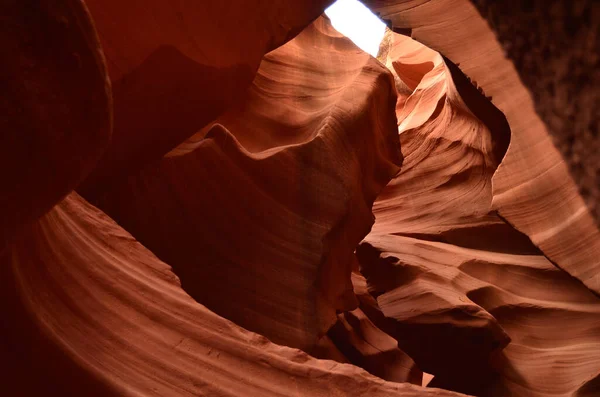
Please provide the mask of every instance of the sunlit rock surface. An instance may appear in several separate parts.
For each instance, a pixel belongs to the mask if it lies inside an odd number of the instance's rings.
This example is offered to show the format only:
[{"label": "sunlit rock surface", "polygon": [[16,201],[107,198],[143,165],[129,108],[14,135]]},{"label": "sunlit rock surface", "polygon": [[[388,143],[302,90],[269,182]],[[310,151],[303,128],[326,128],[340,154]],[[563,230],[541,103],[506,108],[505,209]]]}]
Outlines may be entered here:
[{"label": "sunlit rock surface", "polygon": [[196,299],[222,315],[277,342],[309,351],[336,320],[336,311],[353,310],[356,305],[349,274],[355,265],[354,248],[367,235],[373,222],[371,207],[377,194],[399,170],[401,156],[397,140],[394,110],[396,98],[392,77],[386,68],[333,29],[325,18],[320,18],[295,39],[266,56],[246,96],[203,132],[182,144],[159,162],[151,164],[98,198],[98,205],[162,259],[171,264],[182,279],[183,287]]},{"label": "sunlit rock surface", "polygon": [[[385,317],[395,320],[393,332],[403,348],[427,372],[437,375],[431,384],[481,395],[586,395],[598,381],[600,370],[597,275],[598,232],[579,196],[567,192],[576,192],[563,162],[546,135],[515,72],[491,39],[484,61],[467,49],[459,50],[471,37],[449,34],[441,38],[422,25],[428,17],[433,25],[447,17],[437,13],[445,2],[424,2],[421,7],[375,5],[384,18],[390,17],[396,30],[413,29],[410,34],[459,64],[458,68],[405,36],[392,35],[386,63],[395,72],[399,96],[398,123],[404,161],[401,173],[384,189],[373,207],[377,220],[371,233],[358,250],[362,271]],[[464,3],[462,18],[483,36],[491,33],[468,3]],[[514,92],[491,80],[488,70],[498,71],[505,84],[514,84]],[[506,120],[484,105],[486,95],[506,116]],[[459,67],[478,88],[466,86]],[[444,23],[455,24],[461,16],[457,14]],[[565,322],[565,328],[557,328],[557,321]],[[518,166],[522,172],[506,170]]]},{"label": "sunlit rock surface", "polygon": [[597,257],[600,250],[600,233],[580,196],[560,155],[553,145],[541,120],[535,112],[530,94],[521,83],[513,65],[504,56],[501,48],[487,24],[468,1],[444,0],[435,1],[423,0],[412,1],[374,0],[366,3],[383,18],[391,20],[395,29],[409,31],[414,39],[439,52],[459,66],[460,70],[470,78],[505,116],[510,126],[511,136],[510,145],[504,159],[493,177],[493,206],[506,220],[528,236],[543,252],[551,260],[600,295],[600,262]]},{"label": "sunlit rock surface", "polygon": [[62,395],[67,396],[462,396],[595,396],[600,388],[600,236],[511,63],[505,59],[490,29],[467,0],[370,1],[365,3],[391,25],[377,59],[362,51],[319,16],[330,2],[274,1],[195,2],[65,0],[6,2],[0,34],[4,95],[1,103],[3,184],[0,241],[0,359],[3,393],[12,396]]},{"label": "sunlit rock surface", "polygon": [[121,177],[140,168],[146,162],[158,159],[217,116],[242,95],[251,82],[264,54],[291,39],[320,14],[331,1],[317,0],[293,2],[281,0],[261,0],[209,1],[183,0],[176,3],[158,0],[86,0],[94,21],[106,58],[110,78],[113,84],[114,112],[114,127],[113,138],[99,165],[79,190],[94,193],[102,190]]},{"label": "sunlit rock surface", "polygon": [[294,393],[305,396],[354,395],[395,396],[452,396],[456,393],[428,390],[406,383],[385,382],[354,366],[315,359],[298,350],[273,344],[264,337],[248,331],[217,315],[195,301],[181,289],[179,280],[168,265],[162,262],[107,216],[73,192],[51,211],[26,230],[0,259],[0,306],[11,321],[2,323],[3,392],[10,395],[175,396],[217,395],[222,396],[256,395],[279,396]]}]

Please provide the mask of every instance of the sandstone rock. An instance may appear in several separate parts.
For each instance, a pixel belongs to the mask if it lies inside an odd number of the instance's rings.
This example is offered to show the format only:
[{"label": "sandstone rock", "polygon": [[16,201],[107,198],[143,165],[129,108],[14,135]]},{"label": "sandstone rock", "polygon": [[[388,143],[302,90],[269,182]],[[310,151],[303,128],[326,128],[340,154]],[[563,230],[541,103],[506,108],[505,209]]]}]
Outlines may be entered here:
[{"label": "sandstone rock", "polygon": [[181,289],[178,277],[162,262],[107,216],[73,192],[51,211],[26,230],[0,259],[0,308],[11,321],[3,321],[0,328],[3,392],[8,395],[139,396],[228,396],[251,395],[278,396],[284,395],[321,396],[339,395],[358,396],[459,396],[455,393],[381,380],[356,367],[327,360],[317,360],[298,350],[273,344],[264,337],[250,332],[215,314],[196,302]]},{"label": "sandstone rock", "polygon": [[353,310],[356,306],[350,278],[351,269],[355,265],[354,248],[369,231],[373,221],[371,206],[377,194],[397,171],[401,160],[396,135],[395,94],[390,74],[384,67],[334,30],[326,19],[320,18],[295,39],[266,56],[246,97],[211,125],[208,134],[203,130],[157,162],[118,185],[97,201],[102,208],[162,259],[168,262],[182,278],[183,288],[196,299],[227,318],[276,342],[310,351],[337,319],[336,311]]},{"label": "sandstone rock", "polygon": [[96,169],[79,190],[90,199],[110,187],[115,181],[139,169],[152,160],[157,160],[215,118],[242,95],[251,82],[264,54],[276,48],[292,38],[321,14],[331,0],[322,0],[291,2],[283,0],[271,1],[207,1],[186,0],[175,3],[161,0],[86,0],[94,20],[107,60],[108,68],[114,91],[115,126],[112,143]]},{"label": "sandstone rock", "polygon": [[[498,114],[483,106],[485,99],[481,90],[478,95],[452,63],[425,49],[411,39],[395,34],[388,52],[388,67],[394,71],[399,95],[398,115],[399,131],[404,160],[401,172],[380,194],[374,206],[376,222],[371,233],[357,251],[361,269],[368,282],[368,291],[378,302],[365,301],[379,317],[378,326],[397,339],[400,347],[414,359],[421,369],[435,375],[431,385],[479,395],[504,396],[576,395],[592,387],[600,372],[600,357],[595,346],[600,342],[597,319],[600,302],[595,294],[578,281],[549,261],[526,236],[514,229],[493,211],[493,177],[506,145],[507,130]],[[564,332],[556,330],[559,318],[570,325]],[[413,64],[419,65],[420,75],[409,66]]]},{"label": "sandstone rock", "polygon": [[0,253],[19,228],[41,216],[73,189],[92,170],[110,140],[112,111],[110,82],[107,77],[103,53],[85,4],[79,1],[42,1],[20,0],[2,2],[2,28],[0,35],[0,175],[2,186],[0,193]]},{"label": "sandstone rock", "polygon": [[496,107],[505,115],[511,130],[510,144],[506,155],[493,178],[493,206],[509,223],[529,237],[550,260],[576,278],[597,294],[600,294],[600,262],[596,259],[600,248],[600,233],[577,190],[559,153],[553,145],[544,125],[535,111],[530,94],[522,84],[511,62],[506,59],[500,46],[491,30],[469,1],[445,0],[432,1],[424,0],[409,1],[373,0],[365,3],[383,18],[391,20],[395,28],[410,31],[411,37],[446,57],[459,66],[461,71],[477,84]]},{"label": "sandstone rock", "polygon": [[594,396],[600,385],[600,236],[511,63],[506,60],[490,29],[467,0],[367,1],[392,27],[377,59],[364,53],[319,15],[330,1],[268,1],[196,2],[65,0],[54,2],[5,1],[2,16],[0,81],[6,88],[0,109],[3,189],[0,198],[0,372],[3,393],[12,396],[58,395],[63,396],[263,396],[460,396]]}]

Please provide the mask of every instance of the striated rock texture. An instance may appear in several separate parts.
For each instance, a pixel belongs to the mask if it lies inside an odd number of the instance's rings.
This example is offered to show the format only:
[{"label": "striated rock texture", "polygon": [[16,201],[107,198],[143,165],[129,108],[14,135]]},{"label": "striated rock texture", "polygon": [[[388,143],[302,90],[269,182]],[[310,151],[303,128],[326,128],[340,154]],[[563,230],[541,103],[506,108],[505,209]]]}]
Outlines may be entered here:
[{"label": "striated rock texture", "polygon": [[[577,190],[559,153],[553,145],[543,124],[535,112],[530,95],[521,83],[513,66],[505,57],[491,30],[469,2],[453,0],[396,2],[383,0],[368,2],[383,18],[391,20],[395,28],[411,32],[411,37],[440,53],[459,66],[460,70],[471,79],[506,117],[511,129],[510,147],[493,177],[493,206],[505,219],[530,238],[550,259],[596,292],[600,294],[600,264],[597,259],[597,254],[600,250],[600,233]],[[464,29],[451,29],[446,26],[469,26]],[[450,7],[454,8],[452,14],[444,11]],[[576,229],[579,233],[565,232]]]},{"label": "striated rock texture", "polygon": [[600,234],[535,110],[531,99],[491,31],[468,0],[398,0],[366,2],[392,26],[376,60],[333,29],[322,11],[330,1],[271,1],[195,2],[64,0],[54,2],[4,1],[0,41],[2,81],[2,184],[0,223],[0,375],[3,396],[443,396],[592,397],[600,391]]},{"label": "striated rock texture", "polygon": [[[404,161],[401,172],[380,195],[373,208],[377,219],[371,233],[358,250],[362,273],[366,276],[369,290],[385,318],[385,330],[398,339],[401,348],[411,355],[422,369],[435,375],[431,384],[478,395],[585,395],[596,388],[600,374],[598,320],[599,301],[595,287],[597,261],[593,260],[598,233],[583,205],[565,220],[564,226],[556,225],[543,232],[533,233],[535,222],[551,224],[560,214],[550,213],[538,202],[533,208],[546,213],[546,219],[535,218],[530,212],[519,213],[526,204],[513,205],[508,198],[523,187],[515,177],[503,181],[508,185],[505,192],[496,193],[496,179],[510,159],[511,148],[518,147],[518,118],[526,109],[505,120],[492,109],[483,106],[486,93],[493,103],[495,96],[481,83],[478,91],[464,81],[457,67],[408,38],[393,33],[386,51],[388,67],[394,71],[399,97],[397,113]],[[382,9],[382,15],[409,26],[414,9],[397,5]],[[560,188],[553,185],[549,173],[562,164],[559,156],[556,165],[525,185],[543,186],[561,196]],[[592,247],[583,247],[564,231],[567,226],[589,231]],[[493,211],[494,207],[516,226],[523,225],[528,236],[521,234]],[[591,290],[546,259],[544,253],[589,286]],[[566,255],[570,243],[572,251],[587,249],[589,257],[580,252],[575,268],[572,254]],[[436,4],[428,3],[417,9],[435,16]],[[414,38],[428,37],[426,29],[414,28],[411,33]],[[475,80],[477,65],[473,63],[471,74],[461,61],[459,66]],[[569,322],[569,329],[556,329],[558,319]],[[440,49],[456,50],[456,41],[445,46],[442,39]],[[580,277],[587,265],[590,278]],[[511,141],[503,158],[509,134]],[[458,51],[453,58],[462,60]]]},{"label": "striated rock texture", "polygon": [[98,205],[173,268],[181,276],[183,286],[195,299],[224,316],[277,342],[310,351],[336,320],[336,311],[353,310],[356,305],[349,274],[355,265],[354,248],[369,231],[373,221],[371,206],[377,194],[398,171],[401,157],[396,136],[395,95],[392,78],[386,68],[334,30],[324,17],[316,21],[293,40],[265,57],[245,98],[232,107],[207,128],[159,160],[97,198]]},{"label": "striated rock texture", "polygon": [[547,126],[554,143],[565,159],[582,196],[600,226],[600,134],[600,74],[600,3],[593,0],[549,0],[509,1],[496,2],[483,0],[471,0],[495,32],[506,54],[514,63],[524,84],[531,90],[536,110]]},{"label": "striated rock texture", "polygon": [[168,265],[158,259],[103,213],[73,193],[27,230],[0,259],[0,306],[11,321],[3,322],[0,331],[2,339],[2,360],[11,366],[3,366],[3,394],[14,396],[52,395],[127,396],[195,396],[199,395],[222,396],[256,395],[279,396],[292,394],[306,396],[351,395],[395,396],[452,396],[456,394],[439,390],[427,390],[410,384],[386,382],[350,365],[315,359],[295,349],[275,345],[264,337],[245,330],[208,310],[186,294]]},{"label": "striated rock texture", "polygon": [[[394,73],[399,96],[398,107],[398,126],[405,160],[401,172],[380,195],[373,210],[378,220],[366,242],[381,250],[380,235],[390,235],[399,242],[395,249],[415,255],[414,262],[407,260],[407,265],[419,266],[423,244],[417,241],[447,241],[495,250],[494,243],[486,242],[492,234],[508,233],[503,221],[489,215],[491,198],[491,177],[498,163],[493,148],[504,149],[501,145],[506,130],[493,131],[501,138],[496,140],[492,133],[462,99],[450,71],[439,54],[402,35],[392,34],[387,64]],[[468,298],[461,299],[458,295],[445,293],[445,286],[429,291],[439,282],[437,272],[426,272],[420,276],[409,269],[401,276],[389,271],[389,258],[375,265],[366,253],[359,249],[362,273],[366,276],[383,313],[399,322],[398,334],[403,348],[414,358],[424,371],[435,374],[440,378],[456,379],[467,374],[470,378],[483,369],[491,353],[507,344],[511,340],[494,317]],[[414,248],[399,236],[416,239]],[[445,259],[451,262],[453,255],[449,250]],[[386,252],[392,248],[385,245]]]},{"label": "striated rock texture", "polygon": [[107,60],[107,64],[114,91],[114,130],[112,142],[98,166],[79,190],[90,193],[101,192],[115,180],[162,156],[216,117],[235,101],[251,83],[263,55],[292,38],[321,13],[332,0],[317,0],[293,2],[285,0],[239,0],[223,2],[217,1],[212,2],[189,0],[174,2],[158,0],[85,0],[92,14]]}]

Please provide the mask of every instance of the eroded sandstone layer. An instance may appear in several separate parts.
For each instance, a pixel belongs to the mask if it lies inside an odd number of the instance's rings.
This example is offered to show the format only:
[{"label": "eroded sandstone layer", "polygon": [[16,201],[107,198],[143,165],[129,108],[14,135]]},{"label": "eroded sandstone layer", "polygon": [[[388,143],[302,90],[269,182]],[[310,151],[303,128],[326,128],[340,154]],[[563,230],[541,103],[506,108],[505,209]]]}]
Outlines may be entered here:
[{"label": "eroded sandstone layer", "polygon": [[270,1],[196,2],[62,0],[4,2],[0,49],[7,60],[0,68],[6,94],[1,106],[3,177],[0,241],[0,358],[1,394],[13,396],[461,396],[596,396],[600,388],[600,236],[511,63],[505,59],[490,29],[467,0],[367,1],[392,27],[376,60],[333,29],[322,12],[330,1]]},{"label": "eroded sandstone layer", "polygon": [[399,170],[401,156],[396,138],[395,95],[392,78],[386,68],[333,29],[326,19],[320,18],[293,40],[265,57],[246,96],[213,123],[159,161],[151,164],[97,198],[98,205],[171,266],[182,277],[183,287],[196,299],[227,318],[276,342],[310,351],[336,320],[336,311],[352,310],[357,306],[349,276],[354,263],[354,247],[367,235],[373,222],[371,207],[377,194]]},{"label": "eroded sandstone layer", "polygon": [[487,24],[468,1],[444,0],[435,1],[423,0],[410,1],[374,0],[366,3],[383,18],[391,20],[395,29],[409,31],[412,38],[437,51],[459,66],[461,71],[471,79],[506,117],[511,129],[511,142],[504,159],[493,177],[493,206],[506,220],[528,236],[544,253],[552,261],[588,286],[595,293],[600,294],[600,263],[597,256],[600,251],[600,233],[577,190],[560,155],[554,146],[539,116],[535,113],[531,96],[522,84],[512,64],[504,56],[501,48]]},{"label": "eroded sandstone layer", "polygon": [[298,350],[273,344],[264,337],[248,331],[217,315],[195,301],[181,289],[178,279],[167,266],[106,215],[73,192],[22,234],[0,260],[0,306],[11,321],[2,323],[3,392],[9,395],[53,395],[132,396],[136,395],[175,396],[221,395],[225,396],[254,395],[277,396],[293,394],[305,396],[350,395],[396,396],[452,396],[457,394],[435,390],[428,390],[405,383],[386,382],[350,365],[315,359]]},{"label": "eroded sandstone layer", "polygon": [[92,14],[105,56],[109,74],[113,85],[114,111],[114,129],[111,143],[98,165],[80,189],[87,192],[100,192],[115,180],[138,169],[148,162],[158,159],[216,117],[235,101],[252,82],[263,55],[291,39],[320,14],[331,1],[319,0],[292,2],[284,0],[267,1],[263,0],[208,1],[183,0],[175,3],[161,0],[85,0]]}]

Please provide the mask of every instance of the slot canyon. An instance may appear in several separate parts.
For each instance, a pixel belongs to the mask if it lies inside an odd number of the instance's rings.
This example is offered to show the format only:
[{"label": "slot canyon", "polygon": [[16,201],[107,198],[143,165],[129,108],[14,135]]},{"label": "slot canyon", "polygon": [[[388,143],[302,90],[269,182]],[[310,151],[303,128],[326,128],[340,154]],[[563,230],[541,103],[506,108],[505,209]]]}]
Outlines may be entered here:
[{"label": "slot canyon", "polygon": [[[559,146],[543,107],[549,101],[504,47],[511,34],[494,28],[485,16],[492,2],[463,0],[367,0],[363,2],[385,27],[374,54],[368,53],[339,31],[326,12],[334,0],[2,0],[0,34],[0,171],[3,183],[0,198],[0,396],[369,396],[600,397],[600,234],[594,185]],[[594,3],[588,11],[598,27],[600,8]],[[600,145],[598,137],[580,151],[594,155],[590,145]],[[597,157],[576,163],[600,167]]]}]

